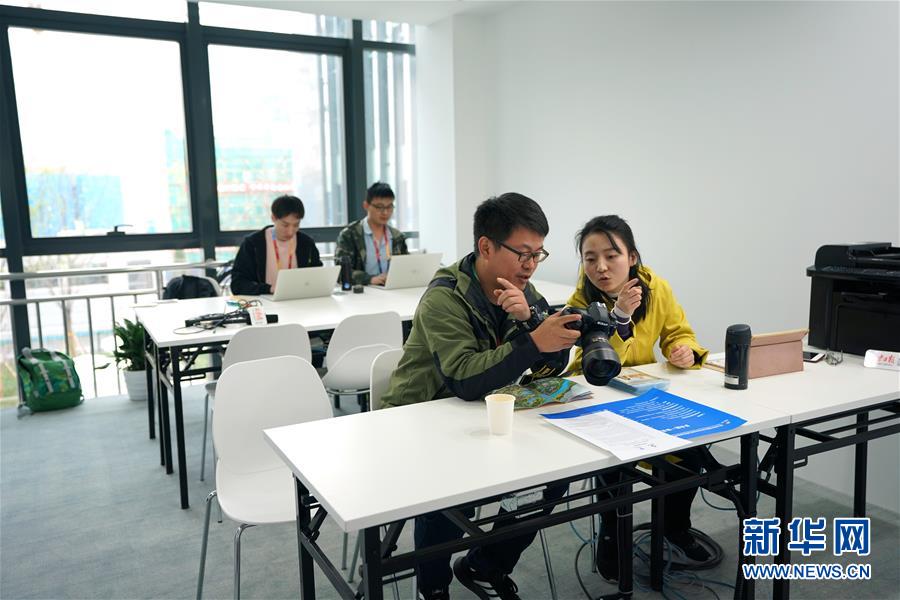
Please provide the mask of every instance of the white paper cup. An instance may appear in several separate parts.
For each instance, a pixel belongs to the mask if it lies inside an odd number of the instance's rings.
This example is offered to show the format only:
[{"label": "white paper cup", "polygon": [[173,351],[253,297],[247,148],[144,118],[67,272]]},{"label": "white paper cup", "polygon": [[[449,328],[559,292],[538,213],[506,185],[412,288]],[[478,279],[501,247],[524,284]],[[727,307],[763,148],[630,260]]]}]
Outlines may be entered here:
[{"label": "white paper cup", "polygon": [[515,396],[508,394],[492,394],[485,397],[488,419],[488,424],[490,433],[496,435],[507,435],[511,433],[513,419]]}]

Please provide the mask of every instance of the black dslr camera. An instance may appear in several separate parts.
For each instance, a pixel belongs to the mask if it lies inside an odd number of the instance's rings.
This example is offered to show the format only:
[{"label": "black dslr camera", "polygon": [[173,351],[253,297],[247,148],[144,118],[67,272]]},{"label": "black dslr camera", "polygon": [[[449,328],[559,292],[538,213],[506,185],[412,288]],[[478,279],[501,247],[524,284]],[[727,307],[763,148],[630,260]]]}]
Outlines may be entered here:
[{"label": "black dslr camera", "polygon": [[581,346],[583,350],[582,366],[585,377],[590,384],[600,386],[607,385],[609,381],[618,375],[621,370],[621,363],[618,355],[609,342],[609,337],[616,331],[616,325],[605,305],[599,302],[592,302],[585,310],[567,306],[561,314],[576,314],[581,316],[581,320],[568,323],[564,327],[580,331],[581,335],[576,345]]}]

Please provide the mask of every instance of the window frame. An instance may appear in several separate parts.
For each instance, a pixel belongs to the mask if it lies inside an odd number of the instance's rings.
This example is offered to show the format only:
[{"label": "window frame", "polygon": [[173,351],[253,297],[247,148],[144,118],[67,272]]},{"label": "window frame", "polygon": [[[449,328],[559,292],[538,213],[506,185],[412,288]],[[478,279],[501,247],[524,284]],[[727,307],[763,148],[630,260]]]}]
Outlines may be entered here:
[{"label": "window frame", "polygon": [[[0,201],[6,245],[0,249],[0,258],[6,259],[9,273],[23,273],[23,257],[60,254],[107,253],[167,249],[201,248],[205,259],[214,259],[217,246],[237,246],[251,231],[221,231],[219,225],[208,55],[208,44],[217,44],[340,55],[343,62],[344,154],[347,186],[346,211],[349,222],[363,217],[362,203],[368,183],[365,132],[365,97],[363,75],[364,52],[368,50],[387,50],[415,55],[415,44],[363,40],[363,20],[353,20],[351,38],[340,38],[266,32],[200,25],[198,3],[186,0],[188,21],[184,23],[0,5],[0,138]],[[173,41],[179,44],[186,136],[185,140],[192,229],[191,233],[135,234],[54,238],[34,238],[32,234],[9,39],[9,27],[32,28],[66,32]],[[11,312],[13,342],[16,352],[31,342],[27,306],[13,306]],[[343,226],[303,228],[317,242],[334,242]],[[10,281],[10,299],[27,298],[24,280]],[[408,231],[408,238],[418,237],[418,231]]]},{"label": "window frame", "polygon": [[[147,234],[127,234],[123,236],[100,236],[33,237],[31,228],[30,211],[25,180],[25,168],[19,126],[17,102],[9,42],[9,27],[33,28],[68,33],[91,34],[175,42],[179,44],[181,69],[184,75],[185,51],[180,39],[183,34],[184,24],[159,21],[141,22],[120,30],[121,24],[101,22],[92,24],[84,23],[79,20],[58,22],[50,18],[40,19],[40,25],[36,25],[30,20],[10,19],[7,23],[0,5],[0,34],[2,38],[4,63],[1,75],[9,95],[4,115],[7,123],[14,123],[16,136],[12,141],[11,165],[16,177],[21,176],[21,185],[17,180],[15,197],[19,216],[17,224],[21,229],[22,251],[23,256],[80,253],[111,252],[116,248],[127,250],[147,250],[158,249],[160,243],[171,244],[173,249],[185,248],[196,242],[197,220],[194,215],[197,210],[192,188],[189,184],[192,233]],[[189,149],[191,144],[188,117],[186,77],[182,76],[182,93],[184,105],[186,143]],[[134,19],[99,16],[102,21],[133,21]],[[42,10],[41,12],[67,16],[72,13]],[[90,22],[97,16],[75,13],[80,17],[89,17]],[[188,158],[187,170],[190,183],[191,166]]]},{"label": "window frame", "polygon": [[[254,230],[222,231],[219,224],[209,73],[208,48],[210,44],[340,56],[343,64],[344,155],[347,185],[346,212],[349,222],[364,217],[361,202],[368,184],[365,139],[365,99],[363,75],[364,52],[368,50],[387,50],[415,55],[415,44],[363,40],[363,20],[352,20],[352,37],[341,38],[267,32],[200,25],[198,3],[188,2],[188,21],[184,23],[88,14],[0,5],[0,74],[5,92],[0,100],[0,117],[3,121],[0,136],[0,190],[6,246],[0,250],[0,257],[7,258],[11,272],[21,272],[23,256],[132,251],[160,249],[202,248],[206,258],[215,258],[215,246],[235,246]],[[188,233],[138,234],[36,238],[32,234],[8,33],[10,26],[67,32],[172,41],[179,43],[186,133],[187,161],[192,231]],[[333,242],[344,225],[303,228],[317,242]]]},{"label": "window frame", "polygon": [[[351,165],[353,152],[357,151],[349,123],[348,105],[349,87],[354,85],[348,72],[348,66],[350,58],[348,39],[340,38],[323,38],[295,34],[265,33],[263,38],[258,32],[216,27],[204,26],[204,42],[203,51],[206,62],[206,78],[205,78],[207,105],[211,107],[211,92],[209,86],[208,63],[208,45],[229,46],[243,48],[277,50],[305,53],[324,54],[341,57],[343,64],[342,68],[344,92],[344,154],[348,194],[346,207],[348,216],[352,221],[353,215],[351,198],[355,190],[353,183],[357,174],[351,175]],[[216,246],[239,245],[242,239],[256,230],[222,230],[219,220],[217,190],[216,197],[214,218],[216,231]],[[317,242],[334,241],[344,225],[339,226],[303,227],[303,232],[310,236]],[[214,151],[212,157],[212,177],[216,178]],[[213,132],[211,108],[209,114],[209,130]],[[210,145],[214,144],[214,138],[210,137]],[[363,180],[363,194],[366,185]]]}]

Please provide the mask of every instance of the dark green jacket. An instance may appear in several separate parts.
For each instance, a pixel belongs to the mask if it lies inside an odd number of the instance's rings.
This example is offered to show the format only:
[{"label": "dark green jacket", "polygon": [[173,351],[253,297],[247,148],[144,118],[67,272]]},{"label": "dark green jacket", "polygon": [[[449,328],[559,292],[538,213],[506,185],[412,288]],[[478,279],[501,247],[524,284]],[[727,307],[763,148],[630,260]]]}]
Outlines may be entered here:
[{"label": "dark green jacket", "polygon": [[[357,284],[369,284],[372,276],[365,272],[366,253],[365,235],[363,225],[365,218],[349,224],[339,233],[336,244],[335,257],[335,263],[339,264],[342,257],[346,256],[350,258],[352,271],[352,283]],[[405,237],[401,231],[388,225],[391,238],[391,255],[397,255],[408,254]]]},{"label": "dark green jacket", "polygon": [[[382,401],[383,407],[397,406],[446,397],[457,396],[465,400],[478,400],[491,391],[514,382],[529,368],[543,376],[563,372],[569,351],[541,354],[526,329],[508,314],[498,315],[495,306],[489,302],[474,275],[474,252],[453,265],[440,269],[423,295],[416,310],[411,333],[404,346],[404,352]],[[548,304],[529,282],[525,292],[528,303],[543,312],[550,310]]]}]

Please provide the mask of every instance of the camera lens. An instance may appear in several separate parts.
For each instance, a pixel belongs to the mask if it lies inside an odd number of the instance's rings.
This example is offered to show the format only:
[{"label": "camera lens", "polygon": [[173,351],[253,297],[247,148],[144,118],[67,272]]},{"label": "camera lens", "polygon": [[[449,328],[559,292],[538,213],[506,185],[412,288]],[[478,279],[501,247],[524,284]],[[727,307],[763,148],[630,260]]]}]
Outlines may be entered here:
[{"label": "camera lens", "polygon": [[582,368],[586,379],[590,384],[600,386],[607,385],[621,370],[621,363],[618,355],[609,342],[608,336],[613,334],[615,327],[606,307],[598,302],[592,302],[586,310],[569,307],[563,310],[563,314],[577,314],[581,316],[581,320],[565,324],[567,328],[580,331],[581,335],[577,343],[583,349]]},{"label": "camera lens", "polygon": [[602,386],[607,385],[609,381],[618,375],[621,370],[621,363],[617,353],[610,345],[607,337],[596,331],[583,336],[582,341],[583,352],[582,363],[583,371],[586,379],[591,385]]}]

